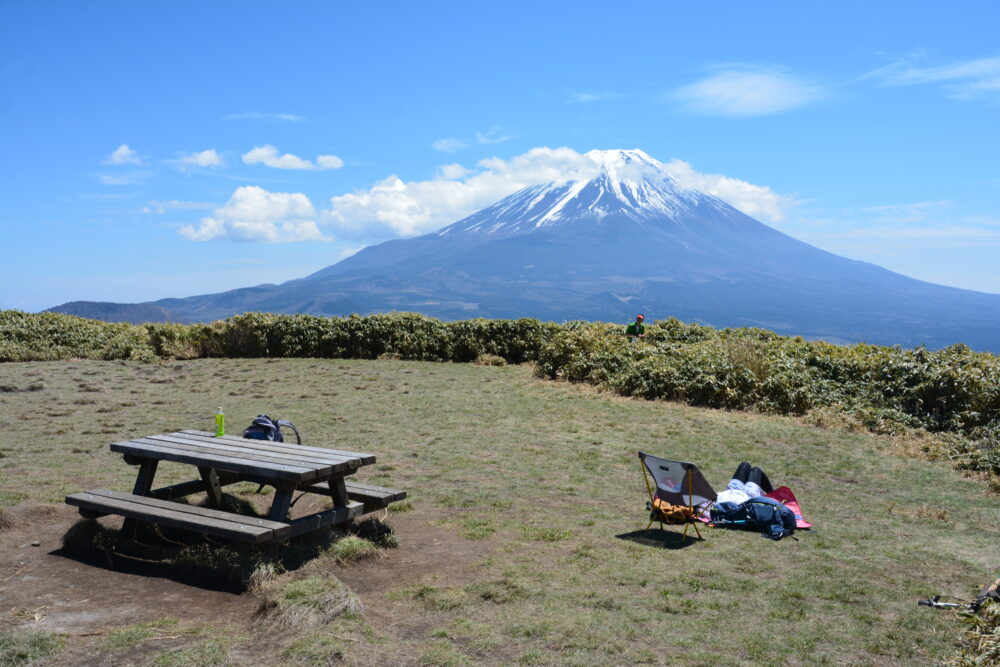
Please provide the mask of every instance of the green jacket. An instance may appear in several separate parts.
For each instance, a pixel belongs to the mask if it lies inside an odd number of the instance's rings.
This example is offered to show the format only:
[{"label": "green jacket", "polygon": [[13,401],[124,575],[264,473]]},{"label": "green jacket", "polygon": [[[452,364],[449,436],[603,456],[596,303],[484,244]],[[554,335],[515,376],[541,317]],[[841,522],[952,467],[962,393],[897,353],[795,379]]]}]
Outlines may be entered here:
[{"label": "green jacket", "polygon": [[626,336],[639,336],[644,335],[644,325],[639,322],[634,322],[628,325],[625,332]]}]

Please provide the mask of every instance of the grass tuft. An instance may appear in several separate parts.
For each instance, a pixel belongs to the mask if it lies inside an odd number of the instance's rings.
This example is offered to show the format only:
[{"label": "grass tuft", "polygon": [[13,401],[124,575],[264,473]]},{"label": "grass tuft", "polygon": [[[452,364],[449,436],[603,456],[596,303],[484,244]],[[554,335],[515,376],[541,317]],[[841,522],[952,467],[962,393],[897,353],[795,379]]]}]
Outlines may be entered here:
[{"label": "grass tuft", "polygon": [[17,667],[23,665],[27,666],[54,655],[60,651],[64,644],[64,638],[60,635],[43,631],[27,630],[14,630],[10,631],[0,631],[0,664],[4,667]]},{"label": "grass tuft", "polygon": [[258,614],[267,618],[271,622],[282,627],[299,629],[314,628],[330,623],[339,616],[360,616],[363,612],[362,604],[355,594],[337,578],[327,572],[285,582],[274,582],[264,585],[260,592],[262,599]]},{"label": "grass tuft", "polygon": [[194,645],[158,654],[149,662],[150,667],[221,667],[233,664],[231,658],[227,642],[220,639],[211,639]]}]

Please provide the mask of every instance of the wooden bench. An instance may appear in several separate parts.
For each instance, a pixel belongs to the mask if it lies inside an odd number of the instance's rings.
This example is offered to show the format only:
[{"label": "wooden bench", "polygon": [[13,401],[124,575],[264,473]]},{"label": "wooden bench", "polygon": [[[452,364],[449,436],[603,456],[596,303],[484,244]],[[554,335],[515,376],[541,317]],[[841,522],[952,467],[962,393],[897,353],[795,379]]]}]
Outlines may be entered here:
[{"label": "wooden bench", "polygon": [[108,514],[116,514],[124,517],[249,543],[261,544],[291,536],[296,530],[289,524],[212,509],[183,504],[157,498],[101,489],[87,491],[66,496],[65,503],[78,507],[81,514],[89,519]]},{"label": "wooden bench", "polygon": [[[362,484],[350,481],[344,481],[348,497],[352,500],[363,504],[365,514],[386,508],[390,504],[405,499],[407,495],[406,491],[396,489]],[[326,481],[299,488],[316,493],[327,493],[329,487]]]}]

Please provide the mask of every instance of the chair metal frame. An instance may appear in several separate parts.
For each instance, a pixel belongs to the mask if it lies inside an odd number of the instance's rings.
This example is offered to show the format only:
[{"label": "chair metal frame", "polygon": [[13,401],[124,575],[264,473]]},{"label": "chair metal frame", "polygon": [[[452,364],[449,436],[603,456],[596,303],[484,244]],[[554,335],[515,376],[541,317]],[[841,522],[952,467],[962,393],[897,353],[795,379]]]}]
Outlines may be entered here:
[{"label": "chair metal frame", "polygon": [[[662,511],[657,508],[655,504],[656,498],[650,479],[650,473],[645,462],[640,453],[639,457],[646,485],[650,500],[650,510],[651,508],[650,520],[646,528],[647,531],[654,522],[659,523],[661,530],[665,530],[662,518]],[[703,539],[698,526],[698,520],[694,517],[695,513],[694,500],[694,492],[692,464],[686,464],[686,478],[688,485],[688,494],[689,506],[692,516],[684,522],[685,526],[682,536],[682,542],[687,536],[689,528],[692,524],[699,539]]]}]

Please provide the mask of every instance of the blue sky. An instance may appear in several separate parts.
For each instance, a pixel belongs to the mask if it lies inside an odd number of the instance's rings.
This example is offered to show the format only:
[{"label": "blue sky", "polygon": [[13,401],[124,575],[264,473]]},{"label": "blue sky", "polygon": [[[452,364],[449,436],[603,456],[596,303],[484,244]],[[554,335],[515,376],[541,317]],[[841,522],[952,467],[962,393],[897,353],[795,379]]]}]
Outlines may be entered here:
[{"label": "blue sky", "polygon": [[260,2],[45,2],[0,0],[0,222],[6,250],[0,268],[0,307],[35,311],[71,300],[142,301],[293,279],[324,267],[365,245],[440,227],[552,172],[571,154],[597,148],[639,148],[768,224],[822,248],[933,282],[1000,294],[1000,40],[1000,4],[993,2],[686,3],[637,2],[613,7],[605,2],[408,3]]}]

